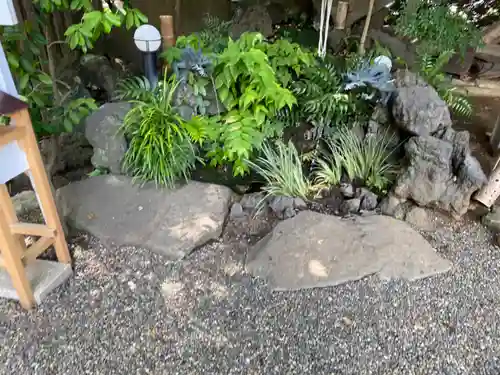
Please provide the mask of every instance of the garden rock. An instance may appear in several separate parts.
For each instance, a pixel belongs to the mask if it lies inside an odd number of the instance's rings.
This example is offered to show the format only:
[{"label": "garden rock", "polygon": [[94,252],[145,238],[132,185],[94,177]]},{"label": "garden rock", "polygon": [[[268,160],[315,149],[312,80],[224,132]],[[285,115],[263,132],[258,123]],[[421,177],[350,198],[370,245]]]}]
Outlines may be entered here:
[{"label": "garden rock", "polygon": [[272,197],[269,202],[269,206],[271,210],[277,217],[282,219],[285,218],[285,211],[287,211],[286,214],[290,217],[291,212],[294,211],[295,206],[293,197],[283,196]]},{"label": "garden rock", "polygon": [[416,228],[425,231],[432,231],[435,229],[433,224],[427,212],[424,208],[418,207],[414,207],[406,214],[405,221]]},{"label": "garden rock", "polygon": [[258,32],[267,37],[271,36],[273,33],[272,20],[267,8],[263,5],[255,5],[249,7],[242,12],[240,16],[236,19],[231,28],[231,34],[233,38],[238,38],[245,32]]},{"label": "garden rock", "polygon": [[400,175],[396,183],[394,190],[395,195],[403,199],[411,199],[420,206],[436,207],[448,212],[455,216],[461,216],[467,212],[472,194],[480,188],[487,180],[477,160],[468,153],[463,162],[454,169],[453,164],[454,146],[450,143],[437,138],[427,136],[425,137],[412,137],[405,146],[406,155],[409,165]]},{"label": "garden rock", "polygon": [[452,125],[450,113],[447,104],[441,99],[439,95],[433,87],[424,83],[412,73],[408,72],[396,80],[396,90],[394,97],[392,108],[392,113],[396,123],[399,127],[413,135],[417,135],[424,136],[431,135]]},{"label": "garden rock", "polygon": [[58,136],[54,136],[41,139],[39,143],[41,154],[46,165],[52,174],[63,172],[67,170],[78,169],[89,165],[94,150],[82,132],[72,132],[70,133],[64,133]]},{"label": "garden rock", "polygon": [[404,220],[406,213],[407,205],[405,201],[393,195],[394,194],[390,194],[383,198],[379,206],[382,214],[393,217],[400,220]]},{"label": "garden rock", "polygon": [[374,193],[367,189],[362,188],[361,193],[361,198],[360,209],[369,211],[373,210],[377,207],[378,203],[378,198],[377,194]]},{"label": "garden rock", "polygon": [[109,100],[111,98],[115,91],[120,75],[112,66],[108,58],[104,56],[91,54],[84,54],[80,60],[81,71],[80,75],[87,86],[94,86],[105,91]]},{"label": "garden rock", "polygon": [[21,216],[26,214],[38,208],[39,208],[38,200],[34,191],[28,190],[29,191],[24,191],[17,194],[12,198],[12,202],[14,206],[17,216]]},{"label": "garden rock", "polygon": [[97,168],[105,168],[109,169],[111,173],[118,174],[122,173],[122,162],[127,150],[127,143],[124,135],[119,132],[126,115],[131,108],[130,103],[120,102],[115,103],[107,103],[102,106],[87,118],[85,124],[85,135],[89,142],[93,148],[92,164]]},{"label": "garden rock", "polygon": [[341,183],[340,187],[340,191],[345,198],[353,198],[355,195],[356,191],[353,185],[348,183]]},{"label": "garden rock", "polygon": [[255,245],[248,255],[247,270],[254,275],[265,279],[273,290],[279,291],[331,286],[361,279],[370,275],[376,274],[382,279],[402,278],[412,281],[448,271],[451,266],[450,262],[440,257],[426,240],[420,234],[405,223],[386,216],[376,215],[364,217],[356,216],[348,219],[307,211],[303,211],[293,218],[279,223],[274,230]]},{"label": "garden rock", "polygon": [[235,202],[231,207],[230,216],[231,219],[237,219],[245,217],[246,215],[241,204],[239,202]]},{"label": "garden rock", "polygon": [[241,200],[240,203],[242,205],[243,209],[247,211],[252,212],[256,211],[259,207],[258,206],[263,204],[266,205],[265,198],[265,194],[260,192],[255,193],[245,194]]},{"label": "garden rock", "polygon": [[133,245],[150,249],[171,259],[180,259],[208,241],[216,239],[220,236],[231,203],[232,193],[230,189],[224,186],[195,182],[191,182],[175,189],[160,189],[149,183],[142,186],[133,183],[131,178],[124,176],[105,175],[91,178],[67,185],[57,191],[57,197],[63,216],[71,226],[79,230],[87,231],[105,243],[114,243],[120,245]]},{"label": "garden rock", "polygon": [[343,201],[340,207],[340,210],[343,215],[350,214],[358,213],[360,209],[361,201],[360,197],[347,200]]}]

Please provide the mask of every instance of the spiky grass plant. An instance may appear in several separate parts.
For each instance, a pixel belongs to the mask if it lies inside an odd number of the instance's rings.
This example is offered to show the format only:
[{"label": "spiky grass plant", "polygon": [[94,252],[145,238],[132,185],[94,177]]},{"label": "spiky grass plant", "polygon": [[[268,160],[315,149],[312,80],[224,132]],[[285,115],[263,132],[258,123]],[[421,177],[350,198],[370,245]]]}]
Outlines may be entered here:
[{"label": "spiky grass plant", "polygon": [[356,180],[361,182],[368,187],[380,191],[385,190],[390,182],[395,172],[394,164],[391,162],[390,157],[394,150],[392,147],[394,139],[392,134],[387,131],[367,136],[363,139],[354,130],[343,128],[332,137],[326,141],[327,149],[319,160],[315,174],[315,183],[322,187],[334,185],[339,183],[343,173],[352,181]]},{"label": "spiky grass plant", "polygon": [[261,155],[257,158],[255,162],[248,161],[251,168],[265,180],[265,184],[263,191],[265,192],[266,198],[270,196],[280,196],[299,197],[306,200],[311,190],[311,185],[304,172],[300,156],[297,150],[291,141],[287,144],[280,141],[273,144],[265,143],[261,150]]},{"label": "spiky grass plant", "polygon": [[196,150],[192,143],[188,129],[188,125],[172,106],[173,95],[177,85],[173,80],[166,81],[166,78],[155,90],[152,95],[144,96],[146,100],[139,99],[131,101],[133,107],[127,114],[123,122],[122,130],[130,140],[129,148],[126,153],[123,164],[124,170],[142,182],[152,181],[157,185],[172,187],[180,180],[187,180],[197,160]]}]

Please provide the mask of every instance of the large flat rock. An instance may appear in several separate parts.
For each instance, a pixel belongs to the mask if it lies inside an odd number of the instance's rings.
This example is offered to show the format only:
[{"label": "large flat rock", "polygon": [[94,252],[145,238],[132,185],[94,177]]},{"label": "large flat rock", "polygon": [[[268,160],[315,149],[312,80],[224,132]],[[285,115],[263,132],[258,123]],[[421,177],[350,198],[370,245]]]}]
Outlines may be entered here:
[{"label": "large flat rock", "polygon": [[293,218],[279,223],[272,232],[257,243],[250,252],[246,270],[255,275],[265,278],[274,290],[291,290],[338,285],[349,281],[353,281],[377,273],[382,279],[399,278],[415,280],[450,270],[450,262],[440,257],[423,237],[404,222],[385,216],[356,217],[347,219],[307,211],[303,211]]},{"label": "large flat rock", "polygon": [[181,259],[197,247],[220,236],[231,200],[231,190],[227,187],[197,182],[192,182],[173,190],[157,188],[152,184],[141,186],[133,183],[129,177],[108,175],[92,178],[68,185],[58,190],[57,195],[63,213],[69,224],[77,229],[86,231],[104,241],[109,241],[119,245],[134,245],[144,247],[174,259]]}]

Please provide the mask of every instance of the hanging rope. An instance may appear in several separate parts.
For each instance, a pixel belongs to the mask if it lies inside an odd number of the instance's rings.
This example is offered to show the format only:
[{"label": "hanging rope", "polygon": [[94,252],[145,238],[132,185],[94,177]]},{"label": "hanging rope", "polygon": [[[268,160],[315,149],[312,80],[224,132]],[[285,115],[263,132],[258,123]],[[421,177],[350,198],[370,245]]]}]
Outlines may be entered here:
[{"label": "hanging rope", "polygon": [[321,9],[320,29],[319,32],[318,55],[323,59],[326,55],[328,39],[329,26],[333,1],[334,0],[322,0]]}]

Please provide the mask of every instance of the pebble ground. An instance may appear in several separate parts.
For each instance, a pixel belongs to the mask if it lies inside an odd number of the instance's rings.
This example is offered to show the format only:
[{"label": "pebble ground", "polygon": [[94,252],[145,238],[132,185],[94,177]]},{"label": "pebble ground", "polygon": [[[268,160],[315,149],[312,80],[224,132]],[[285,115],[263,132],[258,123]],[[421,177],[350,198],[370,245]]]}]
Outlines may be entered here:
[{"label": "pebble ground", "polygon": [[416,282],[395,281],[383,282],[374,277],[337,287],[280,293],[270,292],[262,282],[243,273],[245,239],[217,242],[203,247],[182,262],[169,262],[157,255],[139,248],[106,246],[84,235],[74,240],[72,250],[75,261],[75,276],[51,295],[42,306],[30,312],[23,311],[16,303],[0,300],[0,374],[24,375],[93,374],[155,375],[194,374],[310,374],[347,375],[384,374],[447,375],[500,373],[500,253],[489,232],[477,223],[468,222],[442,227],[428,237],[439,253],[453,262],[454,268],[448,273]]}]

